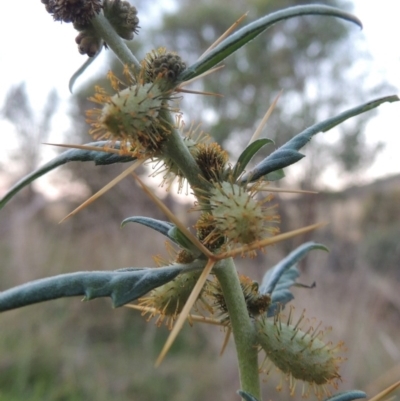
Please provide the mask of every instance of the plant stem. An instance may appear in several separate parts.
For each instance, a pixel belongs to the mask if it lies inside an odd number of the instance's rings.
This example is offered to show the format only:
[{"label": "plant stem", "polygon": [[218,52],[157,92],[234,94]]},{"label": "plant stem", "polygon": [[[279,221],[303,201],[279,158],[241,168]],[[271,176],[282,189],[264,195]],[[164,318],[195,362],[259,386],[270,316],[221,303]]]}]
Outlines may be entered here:
[{"label": "plant stem", "polygon": [[256,335],[255,328],[249,316],[237,272],[232,258],[228,258],[218,263],[218,267],[213,270],[221,286],[230,317],[230,321],[236,347],[241,385],[241,390],[245,391],[253,395],[257,399],[261,400],[261,396],[258,365],[258,354],[256,342]]},{"label": "plant stem", "polygon": [[163,112],[162,118],[167,121],[171,128],[171,132],[168,136],[167,140],[164,142],[162,151],[164,156],[166,156],[172,159],[189,183],[196,195],[197,188],[205,190],[209,189],[212,186],[202,177],[203,175],[200,169],[183,140],[180,134],[174,127],[174,122],[170,112]]},{"label": "plant stem", "polygon": [[122,38],[118,35],[113,27],[105,16],[101,13],[99,13],[91,20],[91,24],[98,34],[103,38],[107,45],[115,54],[123,64],[130,66],[134,65],[136,68],[140,69],[141,67],[140,63],[132,53]]}]

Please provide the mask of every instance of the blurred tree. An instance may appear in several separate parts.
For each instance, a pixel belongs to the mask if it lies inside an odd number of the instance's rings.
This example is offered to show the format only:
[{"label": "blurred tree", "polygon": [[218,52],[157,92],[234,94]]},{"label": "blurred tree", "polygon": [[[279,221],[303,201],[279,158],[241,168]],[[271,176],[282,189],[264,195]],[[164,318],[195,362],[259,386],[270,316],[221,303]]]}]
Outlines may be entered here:
[{"label": "blurred tree", "polygon": [[[37,112],[32,108],[26,90],[25,82],[23,82],[15,86],[11,87],[6,96],[5,102],[0,112],[0,116],[11,123],[14,127],[16,136],[17,143],[16,150],[10,154],[11,160],[17,163],[19,171],[18,175],[23,176],[29,173],[38,167],[42,155],[43,143],[48,139],[51,128],[51,121],[57,109],[59,100],[55,89],[49,93],[44,107],[42,113],[38,116]],[[25,200],[28,204],[36,194],[31,185],[25,192]],[[3,164],[2,169],[6,169]],[[6,171],[7,175],[11,172]]]},{"label": "blurred tree", "polygon": [[48,96],[41,116],[38,118],[29,101],[24,82],[10,88],[6,96],[5,102],[0,114],[14,126],[18,143],[17,149],[11,157],[18,162],[23,174],[28,174],[37,167],[40,161],[42,145],[47,139],[50,133],[51,121],[58,107],[58,96],[55,90],[51,91]]},{"label": "blurred tree", "polygon": [[[10,176],[10,163],[14,162],[18,169],[18,177],[28,174],[38,167],[42,155],[43,145],[50,133],[51,127],[51,121],[57,109],[58,103],[58,96],[55,90],[49,93],[43,110],[40,115],[31,107],[24,82],[9,89],[3,106],[0,110],[0,116],[11,123],[15,130],[15,137],[17,141],[16,150],[10,154],[10,159],[3,163],[1,167],[5,174]],[[37,193],[31,185],[23,191],[7,214],[3,217],[1,234],[6,234],[10,241],[13,258],[13,266],[16,274],[22,277],[26,277],[23,250],[23,244],[31,242],[26,232],[27,223],[41,211],[46,203],[41,193]]]}]

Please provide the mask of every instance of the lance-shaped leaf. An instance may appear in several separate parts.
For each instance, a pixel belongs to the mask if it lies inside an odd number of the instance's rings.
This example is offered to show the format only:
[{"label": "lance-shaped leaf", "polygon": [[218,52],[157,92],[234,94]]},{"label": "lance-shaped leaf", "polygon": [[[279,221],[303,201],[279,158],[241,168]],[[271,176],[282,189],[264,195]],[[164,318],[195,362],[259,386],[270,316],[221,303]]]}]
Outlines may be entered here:
[{"label": "lance-shaped leaf", "polygon": [[[97,165],[107,165],[117,163],[133,162],[136,158],[126,155],[120,155],[117,153],[112,153],[100,150],[99,151],[83,149],[69,149],[56,157],[47,163],[18,181],[0,200],[0,209],[14,196],[25,187],[37,179],[56,168],[67,163],[77,161],[84,162],[93,161]],[[86,146],[98,147],[100,148],[104,147],[110,142],[106,141],[99,141],[97,142],[90,143],[83,145]],[[119,149],[119,145],[117,142],[114,146],[115,149]]]},{"label": "lance-shaped leaf", "polygon": [[99,48],[99,49],[93,57],[88,57],[88,59],[83,63],[81,67],[79,67],[77,71],[73,74],[69,81],[69,85],[68,86],[71,93],[74,85],[76,81],[86,70],[98,56],[101,52],[103,48],[103,42],[102,42]]},{"label": "lance-shaped leaf", "polygon": [[200,257],[201,253],[198,249],[182,232],[177,226],[169,222],[165,221],[158,220],[151,218],[139,216],[133,216],[122,221],[121,227],[125,226],[128,222],[133,222],[141,224],[153,229],[164,235],[169,239],[176,244],[192,253],[194,258]]},{"label": "lance-shaped leaf", "polygon": [[267,174],[263,177],[266,181],[277,181],[283,179],[285,176],[284,170],[283,169],[279,169]]},{"label": "lance-shaped leaf", "polygon": [[277,286],[275,288],[271,295],[271,303],[267,311],[267,317],[270,317],[276,315],[276,313],[288,303],[295,298],[291,291],[290,287],[294,285],[297,279],[300,275],[300,273],[296,266],[292,266],[282,274],[281,279]]},{"label": "lance-shaped leaf", "polygon": [[309,242],[302,245],[289,254],[289,255],[268,271],[264,276],[258,291],[262,294],[271,294],[271,304],[267,312],[267,316],[273,316],[276,312],[278,308],[283,306],[292,300],[294,297],[289,288],[294,285],[300,274],[296,266],[295,265],[312,250],[317,249],[328,251],[326,247],[320,244]]},{"label": "lance-shaped leaf", "polygon": [[252,182],[273,172],[277,170],[281,170],[283,168],[296,163],[301,159],[306,156],[296,151],[297,150],[279,148],[258,164],[255,167],[242,177],[242,182]]},{"label": "lance-shaped leaf", "polygon": [[141,216],[133,216],[123,220],[121,224],[121,228],[123,228],[126,224],[131,223],[131,222],[140,224],[153,229],[154,230],[173,240],[168,234],[170,229],[174,227],[175,227],[175,225],[169,222],[155,219]]},{"label": "lance-shaped leaf", "polygon": [[247,392],[240,390],[238,390],[237,393],[246,401],[258,401],[258,399],[254,397],[254,396]]},{"label": "lance-shaped leaf", "polygon": [[270,139],[265,138],[256,140],[248,145],[244,151],[242,152],[233,168],[232,173],[233,178],[236,182],[236,180],[243,172],[248,164],[255,155],[261,148],[270,143],[275,143]]},{"label": "lance-shaped leaf", "polygon": [[308,143],[314,135],[321,132],[325,132],[348,119],[373,109],[386,102],[395,102],[399,100],[398,96],[393,95],[377,99],[348,110],[334,117],[311,126],[304,130],[268,156],[245,175],[242,179],[244,181],[255,181],[267,174],[295,163],[305,156],[301,154],[297,151]]},{"label": "lance-shaped leaf", "polygon": [[190,252],[195,258],[199,257],[202,253],[194,243],[176,226],[174,226],[169,230],[168,234],[169,238],[179,245],[183,248]]},{"label": "lance-shaped leaf", "polygon": [[347,391],[338,393],[332,396],[325,399],[324,401],[352,401],[358,399],[366,398],[366,393],[362,391],[356,390],[350,390],[352,391]]},{"label": "lance-shaped leaf", "polygon": [[249,24],[228,37],[199,60],[180,74],[178,80],[183,82],[193,78],[209,70],[224,59],[249,42],[271,26],[280,21],[303,15],[323,15],[336,17],[353,22],[361,27],[362,25],[358,18],[350,14],[336,8],[320,5],[308,5],[292,7],[272,13]]},{"label": "lance-shaped leaf", "polygon": [[371,110],[379,106],[383,103],[389,102],[390,103],[395,102],[400,100],[398,96],[393,95],[376,99],[350,109],[324,121],[316,124],[308,128],[287,142],[281,149],[293,149],[298,150],[308,143],[314,135],[320,132],[326,132],[350,118],[351,118]]},{"label": "lance-shaped leaf", "polygon": [[282,277],[285,272],[297,263],[306,256],[309,251],[317,249],[321,250],[328,251],[328,250],[324,245],[312,242],[307,242],[298,247],[276,265],[268,271],[264,276],[259,289],[259,292],[263,294],[272,294],[278,285],[282,285],[282,279],[284,278],[291,281],[294,276],[294,273],[290,273],[290,276]]},{"label": "lance-shaped leaf", "polygon": [[111,297],[113,307],[119,307],[140,297],[153,289],[162,285],[172,280],[181,272],[200,269],[204,268],[205,262],[195,261],[189,264],[178,264],[170,266],[157,268],[129,268],[112,271],[86,271],[59,275],[37,280],[0,292],[0,312],[9,310],[45,301],[74,296],[84,296],[84,300],[89,300],[101,297]]}]

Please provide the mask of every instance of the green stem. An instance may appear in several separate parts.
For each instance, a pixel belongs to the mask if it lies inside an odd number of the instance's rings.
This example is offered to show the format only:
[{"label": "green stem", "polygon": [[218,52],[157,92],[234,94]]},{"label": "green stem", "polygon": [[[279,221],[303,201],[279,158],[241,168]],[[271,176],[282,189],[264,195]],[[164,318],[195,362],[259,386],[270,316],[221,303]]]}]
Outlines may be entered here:
[{"label": "green stem", "polygon": [[253,395],[257,399],[261,400],[261,396],[258,365],[258,352],[256,342],[256,335],[255,328],[249,316],[237,272],[232,258],[228,258],[218,263],[218,268],[213,269],[215,274],[220,283],[224,295],[230,318],[231,326],[235,342],[238,360],[241,386],[241,390],[245,391]]},{"label": "green stem", "polygon": [[182,137],[174,127],[174,122],[170,113],[165,111],[162,115],[162,118],[167,122],[170,127],[172,127],[171,132],[168,136],[167,140],[164,142],[162,152],[165,157],[171,158],[188,181],[195,193],[197,188],[205,190],[209,189],[212,186],[203,178],[203,175],[199,167],[184,142]]},{"label": "green stem", "polygon": [[123,64],[125,64],[129,66],[134,65],[140,70],[141,66],[139,62],[128,47],[122,38],[118,35],[113,27],[105,16],[101,13],[99,13],[91,20],[91,24],[96,31],[104,40],[109,48],[113,50],[113,51]]}]

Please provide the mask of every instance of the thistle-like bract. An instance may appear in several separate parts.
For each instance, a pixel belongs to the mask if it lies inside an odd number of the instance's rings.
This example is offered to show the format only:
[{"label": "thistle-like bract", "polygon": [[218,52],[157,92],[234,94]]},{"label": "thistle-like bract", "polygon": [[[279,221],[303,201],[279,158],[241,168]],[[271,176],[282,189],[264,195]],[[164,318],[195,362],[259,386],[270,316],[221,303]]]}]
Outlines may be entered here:
[{"label": "thistle-like bract", "polygon": [[256,199],[257,190],[255,185],[249,192],[244,186],[229,182],[223,182],[221,183],[215,183],[214,189],[208,194],[203,197],[206,202],[201,207],[210,216],[205,223],[200,221],[197,223],[196,228],[202,230],[209,231],[208,236],[204,240],[205,245],[212,244],[224,236],[227,246],[239,244],[250,244],[262,239],[269,235],[275,235],[279,230],[276,224],[279,222],[279,217],[274,210],[276,205],[266,206],[266,204],[272,200],[272,195],[260,200]]},{"label": "thistle-like bract", "polygon": [[[110,139],[110,142],[121,141],[121,151],[130,151],[135,157],[142,158],[151,157],[158,153],[160,145],[170,133],[171,127],[161,116],[162,110],[178,111],[169,107],[168,102],[171,98],[172,91],[163,87],[161,79],[154,82],[149,82],[145,68],[147,64],[143,62],[140,72],[136,73],[125,66],[124,70],[125,84],[110,71],[108,77],[112,87],[117,92],[113,95],[108,94],[103,88],[96,86],[94,96],[88,99],[103,106],[100,108],[87,111],[88,121],[92,127],[90,133],[97,139]],[[121,89],[121,85],[126,88]]]},{"label": "thistle-like bract", "polygon": [[[188,272],[180,275],[166,284],[155,289],[147,296],[139,299],[139,305],[146,308],[150,308],[148,312],[149,314],[149,321],[153,316],[159,315],[155,324],[160,325],[165,321],[166,325],[171,329],[174,322],[179,314],[182,310],[194,287],[200,275],[200,272]],[[147,313],[145,310],[143,314]]]},{"label": "thistle-like bract", "polygon": [[338,372],[338,368],[343,359],[335,354],[343,348],[342,343],[333,346],[331,342],[325,343],[322,339],[324,335],[323,331],[319,329],[319,324],[316,328],[310,327],[305,332],[300,327],[301,323],[304,319],[304,311],[296,324],[292,324],[291,314],[292,307],[289,316],[286,322],[282,322],[279,313],[271,320],[264,319],[256,321],[258,331],[257,339],[261,348],[265,351],[266,357],[272,363],[289,378],[289,382],[291,394],[294,394],[296,384],[296,380],[301,380],[308,384],[308,386],[303,386],[302,396],[307,396],[311,388],[319,398],[330,395],[327,385],[331,385],[336,389],[338,382],[341,378]]}]

